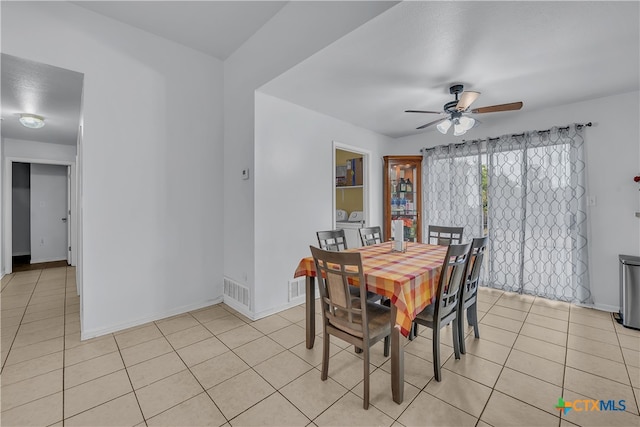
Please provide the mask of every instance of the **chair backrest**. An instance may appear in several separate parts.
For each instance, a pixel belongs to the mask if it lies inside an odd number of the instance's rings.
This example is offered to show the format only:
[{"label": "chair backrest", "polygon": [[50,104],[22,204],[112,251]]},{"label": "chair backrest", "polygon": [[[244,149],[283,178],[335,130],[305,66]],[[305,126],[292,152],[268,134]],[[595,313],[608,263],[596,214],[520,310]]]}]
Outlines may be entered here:
[{"label": "chair backrest", "polygon": [[463,287],[462,301],[463,303],[476,297],[478,288],[478,284],[488,239],[488,236],[478,238],[474,238],[471,244],[469,264],[467,275],[467,278]]},{"label": "chair backrest", "polygon": [[[355,336],[363,338],[368,337],[368,328],[366,304],[360,304],[360,301],[366,301],[366,284],[362,267],[361,254],[357,252],[342,252],[328,251],[309,246],[315,263],[316,275],[319,286],[324,321],[341,330]],[[360,299],[352,297],[349,290],[350,283],[360,285]]]},{"label": "chair backrest", "polygon": [[446,246],[452,244],[458,244],[462,243],[462,238],[464,227],[453,227],[443,226],[429,225],[428,229],[427,244],[434,244]]},{"label": "chair backrest", "polygon": [[360,238],[363,246],[368,246],[377,244],[382,242],[382,236],[381,227],[377,226],[367,227],[359,229]]},{"label": "chair backrest", "polygon": [[324,250],[335,251],[340,251],[348,249],[344,229],[336,229],[338,230],[318,231],[317,233],[317,237],[320,248]]},{"label": "chair backrest", "polygon": [[445,324],[454,318],[461,292],[461,288],[465,282],[471,244],[470,243],[455,245],[449,245],[443,264],[438,284],[434,314],[434,322],[440,324]]}]

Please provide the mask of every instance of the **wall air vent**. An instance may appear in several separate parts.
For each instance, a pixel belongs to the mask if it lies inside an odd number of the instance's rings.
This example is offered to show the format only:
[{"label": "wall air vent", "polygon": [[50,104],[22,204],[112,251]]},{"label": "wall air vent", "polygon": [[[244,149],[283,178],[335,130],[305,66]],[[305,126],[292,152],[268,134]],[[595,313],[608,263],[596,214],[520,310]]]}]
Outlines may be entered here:
[{"label": "wall air vent", "polygon": [[306,277],[301,277],[296,279],[291,280],[288,282],[289,286],[289,302],[303,302],[306,295]]},{"label": "wall air vent", "polygon": [[230,279],[225,277],[224,280],[224,295],[225,303],[231,306],[235,303],[250,309],[250,293],[249,289],[241,284]]}]

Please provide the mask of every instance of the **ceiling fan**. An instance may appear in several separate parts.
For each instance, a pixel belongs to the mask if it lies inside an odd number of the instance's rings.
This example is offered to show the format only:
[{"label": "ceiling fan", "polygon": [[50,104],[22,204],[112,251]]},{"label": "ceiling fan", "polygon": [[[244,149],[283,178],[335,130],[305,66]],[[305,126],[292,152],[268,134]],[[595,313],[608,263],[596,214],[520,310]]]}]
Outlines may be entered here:
[{"label": "ceiling fan", "polygon": [[[453,125],[454,129],[454,136],[459,136],[464,134],[476,124],[476,119],[462,114],[465,113],[471,113],[476,114],[518,110],[522,108],[523,102],[517,102],[476,108],[469,110],[470,105],[478,98],[481,92],[469,91],[463,91],[463,85],[460,84],[449,87],[449,92],[455,96],[455,100],[446,103],[443,107],[443,111],[405,110],[405,112],[414,113],[423,113],[438,114],[446,116],[418,127],[417,129],[423,129],[432,125],[437,124],[437,128],[441,133],[446,134],[449,128]],[[459,99],[458,94],[461,94]]]}]

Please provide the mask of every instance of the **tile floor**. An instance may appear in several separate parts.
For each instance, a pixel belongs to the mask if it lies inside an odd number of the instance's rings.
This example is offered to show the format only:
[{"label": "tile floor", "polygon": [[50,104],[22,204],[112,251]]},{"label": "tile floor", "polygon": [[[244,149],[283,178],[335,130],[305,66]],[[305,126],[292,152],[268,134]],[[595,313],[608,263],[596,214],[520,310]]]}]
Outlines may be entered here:
[{"label": "tile floor", "polygon": [[[58,268],[16,273],[2,278],[1,309],[2,366],[1,381],[1,425],[6,426],[33,425],[105,426],[276,425],[393,426],[435,425],[504,426],[532,425],[559,426],[639,426],[640,368],[640,332],[619,327],[609,314],[561,303],[482,288],[480,293],[481,339],[467,338],[467,354],[457,361],[452,356],[450,329],[444,335],[442,348],[444,364],[442,383],[432,379],[430,330],[422,327],[420,336],[405,345],[405,402],[400,406],[391,401],[389,359],[383,357],[380,343],[373,349],[370,408],[367,412],[362,409],[362,363],[351,347],[333,339],[328,381],[320,381],[321,337],[312,351],[304,346],[304,310],[302,305],[254,322],[221,304],[82,342],[79,338],[79,300],[75,293],[74,268]],[[579,399],[625,400],[626,411],[570,411],[564,416],[554,407],[561,396],[567,401]]]}]

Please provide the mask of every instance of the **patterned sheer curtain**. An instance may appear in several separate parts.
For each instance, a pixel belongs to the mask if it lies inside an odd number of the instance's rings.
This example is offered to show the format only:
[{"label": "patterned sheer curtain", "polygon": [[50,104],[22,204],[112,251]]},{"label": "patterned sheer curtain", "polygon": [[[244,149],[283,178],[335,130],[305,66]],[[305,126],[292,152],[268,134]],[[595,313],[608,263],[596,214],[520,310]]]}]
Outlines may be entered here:
[{"label": "patterned sheer curtain", "polygon": [[[481,282],[486,286],[571,302],[591,303],[588,272],[584,140],[580,124],[562,128],[553,128],[548,131],[526,133],[423,150],[424,227],[425,231],[429,224],[465,227],[464,240],[488,234],[489,244]],[[486,149],[482,149],[482,143],[486,143]]]},{"label": "patterned sheer curtain", "polygon": [[429,225],[453,226],[464,226],[463,241],[469,241],[473,238],[484,235],[482,180],[482,164],[480,146],[478,142],[473,141],[465,143],[446,146],[441,146],[424,150],[423,163],[423,203],[424,209],[423,236],[427,236],[427,229]]},{"label": "patterned sheer curtain", "polygon": [[489,256],[487,285],[498,288],[570,302],[591,303],[588,278],[584,141],[581,126],[572,125],[564,128],[555,128],[542,132],[530,132],[516,136],[506,136],[487,142],[488,162],[488,204]]}]

